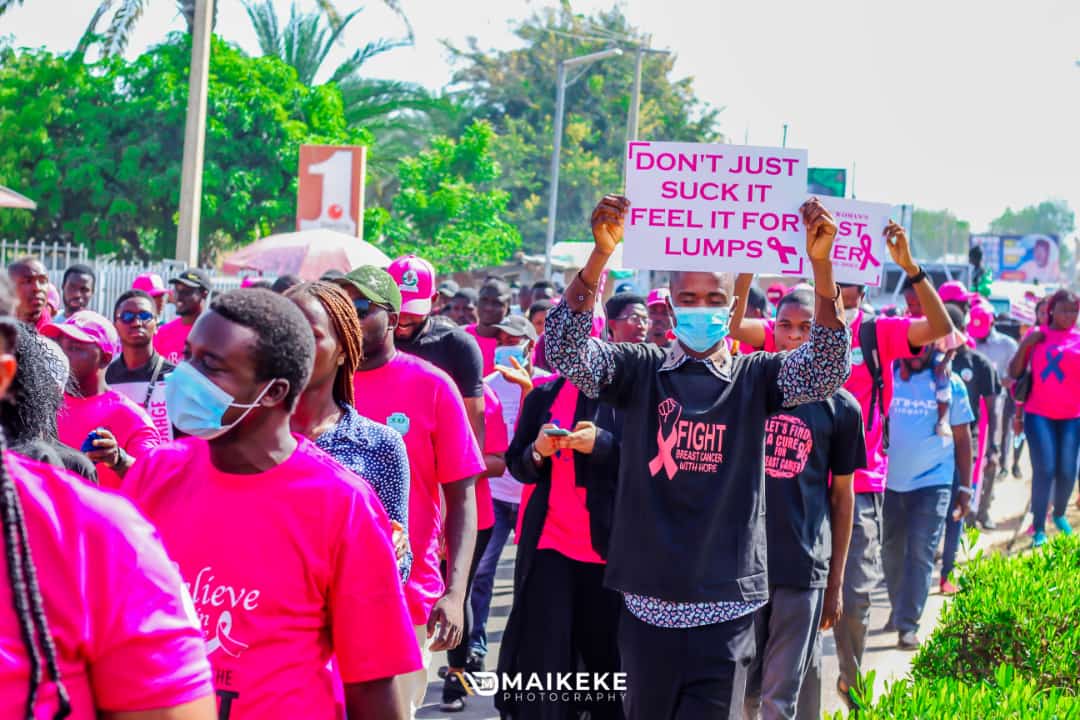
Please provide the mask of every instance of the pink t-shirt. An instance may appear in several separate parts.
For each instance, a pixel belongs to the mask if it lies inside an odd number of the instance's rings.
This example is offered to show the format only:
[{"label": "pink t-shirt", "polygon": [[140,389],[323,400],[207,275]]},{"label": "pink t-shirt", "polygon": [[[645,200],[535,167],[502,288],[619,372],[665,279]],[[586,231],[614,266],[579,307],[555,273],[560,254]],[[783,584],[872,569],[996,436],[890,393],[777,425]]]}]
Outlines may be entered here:
[{"label": "pink t-shirt", "polygon": [[[155,529],[122,497],[95,489],[68,472],[5,451],[3,463],[19,494],[50,633],[54,639],[62,681],[71,699],[73,720],[91,720],[98,717],[97,711],[137,711],[181,705],[212,694],[211,671],[202,637],[178,572],[166,554]],[[30,663],[18,624],[5,562],[0,587],[0,704],[6,717],[22,717],[27,699]],[[52,718],[56,708],[55,684],[43,679],[33,717]]]},{"label": "pink t-shirt", "polygon": [[465,327],[465,330],[475,338],[480,348],[483,360],[483,375],[486,376],[493,372],[495,367],[495,352],[499,344],[497,338],[489,338],[479,335],[476,329],[476,324],[471,324]]},{"label": "pink t-shirt", "polygon": [[[554,550],[571,559],[583,562],[596,563],[605,562],[592,547],[589,515],[586,505],[586,489],[577,486],[573,451],[560,450],[552,458],[552,474],[548,510],[537,548]],[[552,422],[558,421],[558,426],[572,431],[579,391],[569,382],[565,382],[551,407]]]},{"label": "pink t-shirt", "polygon": [[[119,445],[131,456],[138,459],[160,444],[160,436],[149,415],[139,406],[120,393],[110,389],[99,395],[88,398],[79,398],[65,394],[63,407],[58,418],[58,434],[61,442],[79,451],[90,432],[100,427],[107,429],[115,436]],[[96,467],[101,486],[110,489],[118,489],[122,481],[117,473],[99,462]]]},{"label": "pink t-shirt", "polygon": [[1074,328],[1067,330],[1055,330],[1044,327],[1045,338],[1031,349],[1029,359],[1032,375],[1032,387],[1030,395],[1024,406],[1024,411],[1053,419],[1068,419],[1080,417],[1080,330]]},{"label": "pink t-shirt", "polygon": [[[500,400],[492,387],[485,381],[483,386],[485,406],[485,438],[483,452],[487,454],[498,454],[505,455],[509,442],[506,424],[503,418],[503,410]],[[488,477],[482,477],[477,483],[476,487],[478,530],[483,530],[493,527],[495,520],[492,498]]]},{"label": "pink t-shirt", "polygon": [[377,369],[359,372],[354,376],[355,406],[359,413],[370,419],[387,425],[403,435],[410,467],[409,518],[408,531],[414,562],[405,593],[413,623],[417,625],[426,624],[430,611],[445,589],[439,566],[438,548],[442,527],[440,485],[480,475],[485,469],[482,455],[470,426],[461,396],[449,376],[428,362],[398,351],[389,362]]},{"label": "pink t-shirt", "polygon": [[[912,318],[879,316],[876,321],[878,350],[884,385],[882,402],[885,409],[890,406],[893,390],[894,362],[899,359],[914,357],[908,341],[908,332]],[[856,470],[854,477],[854,492],[882,492],[885,488],[887,473],[887,458],[882,449],[883,433],[880,407],[876,407],[870,429],[866,434],[867,468]],[[844,386],[859,402],[865,422],[870,415],[872,380],[864,362],[859,339],[859,328],[864,315],[860,312],[852,324],[852,368],[850,377]]]},{"label": "pink t-shirt", "polygon": [[390,522],[372,488],[305,439],[296,435],[298,447],[286,461],[266,472],[248,475],[225,474],[212,466],[208,442],[190,437],[161,447],[139,461],[128,473],[123,488],[158,528],[191,593],[205,636],[220,708],[219,717],[234,720],[274,718],[335,718],[336,707],[328,661],[335,656],[341,679],[347,684],[407,673],[421,668],[419,650],[405,604],[392,544]]},{"label": "pink t-shirt", "polygon": [[183,318],[177,317],[176,319],[159,327],[153,339],[153,346],[156,351],[165,357],[166,361],[175,365],[184,359],[185,345],[193,325],[184,323]]}]

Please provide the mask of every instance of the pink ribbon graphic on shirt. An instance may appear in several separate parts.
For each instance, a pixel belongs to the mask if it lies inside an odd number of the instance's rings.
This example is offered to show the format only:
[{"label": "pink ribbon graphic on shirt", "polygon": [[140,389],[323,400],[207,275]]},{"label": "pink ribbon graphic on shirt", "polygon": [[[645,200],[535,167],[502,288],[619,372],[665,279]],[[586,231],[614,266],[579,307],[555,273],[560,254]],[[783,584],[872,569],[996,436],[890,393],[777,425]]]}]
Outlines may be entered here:
[{"label": "pink ribbon graphic on shirt", "polygon": [[232,657],[237,657],[250,646],[229,636],[232,629],[232,619],[230,610],[221,611],[217,624],[214,638],[206,644],[207,656],[212,654],[219,648]]},{"label": "pink ribbon graphic on shirt", "polygon": [[[676,448],[678,436],[676,430],[677,423],[681,415],[681,407],[672,397],[662,401],[658,407],[658,413],[660,420],[657,436],[658,454],[649,462],[649,471],[652,476],[656,476],[662,468],[666,471],[669,481],[673,479],[679,468],[671,452]],[[666,427],[668,436],[663,433]]]},{"label": "pink ribbon graphic on shirt", "polygon": [[868,234],[864,234],[860,236],[860,246],[862,251],[861,262],[859,270],[864,272],[868,262],[873,264],[876,267],[880,267],[881,263],[872,253],[872,237]]}]

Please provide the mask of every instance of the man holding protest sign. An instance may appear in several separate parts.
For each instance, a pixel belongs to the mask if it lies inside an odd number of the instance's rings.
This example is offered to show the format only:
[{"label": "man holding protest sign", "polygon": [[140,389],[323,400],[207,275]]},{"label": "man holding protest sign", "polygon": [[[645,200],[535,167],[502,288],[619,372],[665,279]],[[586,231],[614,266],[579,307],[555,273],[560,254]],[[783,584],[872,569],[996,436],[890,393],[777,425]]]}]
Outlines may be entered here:
[{"label": "man holding protest sign", "polygon": [[767,600],[766,537],[763,509],[765,417],[782,408],[829,398],[848,377],[850,342],[833,277],[831,255],[838,225],[816,198],[804,203],[798,217],[805,226],[805,248],[818,290],[810,341],[788,355],[757,354],[732,357],[725,343],[734,296],[733,275],[711,272],[677,272],[672,275],[670,301],[676,342],[668,351],[649,344],[612,345],[590,337],[593,308],[604,267],[621,238],[630,204],[626,197],[605,196],[592,215],[595,246],[589,259],[546,320],[548,360],[584,393],[625,411],[619,482],[605,584],[622,593],[626,609],[619,627],[620,654],[627,677],[626,711],[629,719],[729,717],[742,711],[748,662],[754,653],[752,613]]}]

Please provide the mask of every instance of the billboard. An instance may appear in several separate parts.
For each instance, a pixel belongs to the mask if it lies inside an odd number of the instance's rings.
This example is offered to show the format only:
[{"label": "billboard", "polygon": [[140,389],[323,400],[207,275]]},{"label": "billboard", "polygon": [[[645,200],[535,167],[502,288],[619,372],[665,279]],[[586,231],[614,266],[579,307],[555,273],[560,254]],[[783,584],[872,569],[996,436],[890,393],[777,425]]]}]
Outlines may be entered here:
[{"label": "billboard", "polygon": [[971,235],[970,245],[982,247],[983,254],[983,266],[992,271],[998,279],[1044,284],[1058,284],[1061,280],[1059,236],[1035,233],[1024,235]]},{"label": "billboard", "polygon": [[362,231],[364,184],[366,165],[366,148],[359,146],[301,145],[299,156],[297,219],[297,230],[327,228],[360,238]]}]

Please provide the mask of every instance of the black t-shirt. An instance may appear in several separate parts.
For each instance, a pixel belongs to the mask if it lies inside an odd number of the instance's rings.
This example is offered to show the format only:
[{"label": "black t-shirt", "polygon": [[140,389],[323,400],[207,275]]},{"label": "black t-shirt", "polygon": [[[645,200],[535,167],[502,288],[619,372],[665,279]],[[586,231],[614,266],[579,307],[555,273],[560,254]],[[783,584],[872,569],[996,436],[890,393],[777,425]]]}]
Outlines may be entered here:
[{"label": "black t-shirt", "polygon": [[782,355],[762,353],[735,356],[727,368],[714,374],[704,363],[688,360],[673,370],[661,370],[666,352],[652,345],[620,344],[614,379],[601,393],[601,401],[625,410],[616,503],[605,581],[612,589],[679,602],[754,601],[768,599],[764,491],[764,441],[766,416],[780,410],[784,397],[777,381]]},{"label": "black t-shirt", "polygon": [[831,554],[829,483],[831,475],[848,475],[866,466],[866,454],[860,405],[848,391],[841,389],[827,401],[801,405],[770,416],[765,422],[766,433],[765,448],[766,508],[770,584],[802,588],[820,588],[827,584]]},{"label": "black t-shirt", "polygon": [[483,360],[479,345],[473,337],[448,319],[437,316],[428,319],[424,328],[410,341],[395,340],[398,349],[421,358],[446,372],[453,380],[463,398],[478,398],[483,396]]},{"label": "black t-shirt", "polygon": [[982,353],[963,345],[957,352],[952,361],[952,371],[960,377],[965,384],[974,419],[972,426],[976,431],[979,425],[980,411],[980,398],[986,398],[989,405],[1002,391],[1000,381],[992,362]]}]

